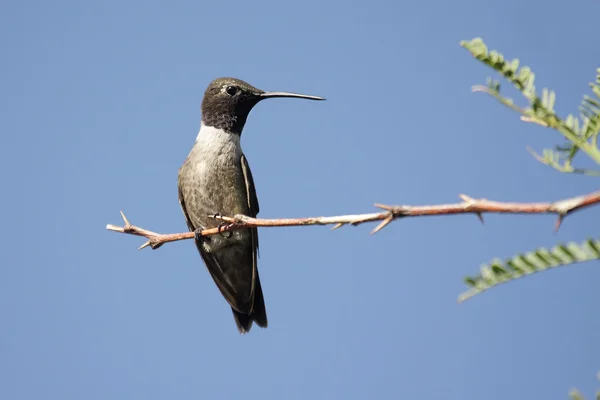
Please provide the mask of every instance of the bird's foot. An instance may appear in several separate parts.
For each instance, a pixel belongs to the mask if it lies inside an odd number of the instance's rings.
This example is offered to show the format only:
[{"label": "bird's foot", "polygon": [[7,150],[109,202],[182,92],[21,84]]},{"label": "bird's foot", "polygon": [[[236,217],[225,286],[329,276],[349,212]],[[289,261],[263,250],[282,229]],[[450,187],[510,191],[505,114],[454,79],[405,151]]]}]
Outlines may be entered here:
[{"label": "bird's foot", "polygon": [[228,231],[222,232],[222,229],[230,225],[230,224],[223,222],[218,227],[218,231],[221,236],[227,239],[231,238],[233,234],[233,232],[232,231]]}]

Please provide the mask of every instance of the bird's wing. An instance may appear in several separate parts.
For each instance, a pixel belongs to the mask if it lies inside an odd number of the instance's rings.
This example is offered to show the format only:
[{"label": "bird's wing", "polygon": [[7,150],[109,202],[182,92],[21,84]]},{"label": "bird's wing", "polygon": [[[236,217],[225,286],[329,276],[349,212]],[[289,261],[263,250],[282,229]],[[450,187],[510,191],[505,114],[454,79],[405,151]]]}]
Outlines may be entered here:
[{"label": "bird's wing", "polygon": [[259,205],[254,182],[252,174],[246,157],[242,153],[241,159],[242,165],[242,169],[246,185],[248,202],[251,217],[256,217],[259,212]]},{"label": "bird's wing", "polygon": [[189,215],[188,215],[182,191],[181,190],[181,185],[179,182],[178,189],[178,199],[187,224],[189,230],[191,231],[195,231],[195,227],[190,219]]},{"label": "bird's wing", "polygon": [[[256,190],[252,174],[246,157],[242,154],[241,158],[242,168],[243,173],[246,186],[246,191],[250,215],[249,216],[254,218],[258,215],[259,211],[259,204],[256,192]],[[252,233],[254,244],[254,249],[258,250],[258,240],[257,229],[253,227]]]}]

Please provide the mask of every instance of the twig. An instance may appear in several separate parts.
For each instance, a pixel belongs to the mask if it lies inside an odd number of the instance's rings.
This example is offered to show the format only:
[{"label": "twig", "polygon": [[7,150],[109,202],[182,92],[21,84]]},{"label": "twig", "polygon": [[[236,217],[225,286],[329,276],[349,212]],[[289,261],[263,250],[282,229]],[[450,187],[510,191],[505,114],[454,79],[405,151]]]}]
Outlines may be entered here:
[{"label": "twig", "polygon": [[[560,118],[550,110],[546,110],[547,118],[543,119],[534,114],[533,108],[522,108],[515,105],[512,100],[504,97],[496,90],[482,85],[477,85],[472,87],[472,92],[481,92],[491,96],[507,107],[521,114],[521,119],[525,122],[534,123],[541,126],[555,129],[578,148],[587,154],[593,160],[600,164],[600,150],[593,141],[591,143],[586,139],[581,137],[568,126],[565,121]],[[529,96],[522,90],[519,91],[527,98],[532,105],[534,98]]]},{"label": "twig", "polygon": [[[396,219],[409,217],[461,214],[476,214],[483,224],[483,213],[534,214],[556,214],[558,218],[555,224],[555,231],[559,228],[563,220],[568,214],[585,207],[600,203],[600,191],[554,202],[536,203],[513,203],[492,201],[485,199],[474,199],[461,193],[460,197],[463,201],[459,203],[427,206],[413,206],[401,205],[391,206],[379,204],[374,205],[384,211],[377,213],[324,217],[274,219],[259,219],[237,214],[233,217],[215,216],[215,218],[227,223],[219,228],[206,229],[201,232],[202,236],[207,236],[230,231],[254,227],[281,227],[315,225],[333,225],[333,230],[345,225],[355,225],[376,221],[381,221],[379,225],[372,230],[372,234],[377,232]],[[130,224],[125,215],[121,212],[125,225],[121,227],[109,224],[105,227],[109,230],[144,237],[148,239],[139,249],[149,246],[155,250],[165,243],[194,238],[194,232],[167,234],[156,233]]]}]

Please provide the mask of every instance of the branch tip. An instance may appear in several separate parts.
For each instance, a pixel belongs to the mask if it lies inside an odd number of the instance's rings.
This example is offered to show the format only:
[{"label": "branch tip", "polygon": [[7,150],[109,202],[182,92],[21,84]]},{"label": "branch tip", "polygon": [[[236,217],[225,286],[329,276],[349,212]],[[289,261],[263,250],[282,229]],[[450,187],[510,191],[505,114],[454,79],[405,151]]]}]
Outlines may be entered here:
[{"label": "branch tip", "polygon": [[146,247],[150,246],[151,244],[150,240],[148,240],[148,241],[141,245],[138,249],[139,250],[141,250],[145,248]]},{"label": "branch tip", "polygon": [[107,230],[118,232],[124,232],[124,229],[121,227],[116,226],[111,224],[107,224],[106,227]]}]

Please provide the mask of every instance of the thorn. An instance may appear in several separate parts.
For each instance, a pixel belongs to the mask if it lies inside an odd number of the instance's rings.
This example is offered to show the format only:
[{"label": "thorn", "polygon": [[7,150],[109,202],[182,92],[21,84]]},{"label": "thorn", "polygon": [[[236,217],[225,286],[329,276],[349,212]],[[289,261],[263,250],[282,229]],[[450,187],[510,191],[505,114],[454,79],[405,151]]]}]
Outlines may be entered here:
[{"label": "thorn", "polygon": [[374,205],[375,207],[389,211],[393,210],[394,207],[392,206],[382,204],[378,203],[375,203]]},{"label": "thorn", "polygon": [[126,227],[131,226],[130,222],[128,220],[123,212],[124,211],[120,211],[121,216],[124,221]]},{"label": "thorn", "polygon": [[555,233],[557,232],[561,225],[564,218],[564,214],[560,213],[562,214],[559,214],[556,222],[554,228]]},{"label": "thorn", "polygon": [[394,217],[391,215],[384,220],[375,228],[371,231],[371,234],[375,234],[386,226],[391,222],[393,221]]},{"label": "thorn", "polygon": [[476,214],[481,223],[483,224],[485,223],[484,220],[483,214],[481,212],[477,212]]},{"label": "thorn", "polygon": [[469,196],[464,194],[459,194],[459,198],[460,198],[465,202],[469,203],[473,203],[475,200]]},{"label": "thorn", "polygon": [[345,225],[344,223],[338,223],[332,227],[331,230],[335,230]]},{"label": "thorn", "polygon": [[148,241],[146,242],[137,249],[140,250],[141,250],[145,248],[146,247],[150,246],[151,242],[150,244],[150,241]]}]

